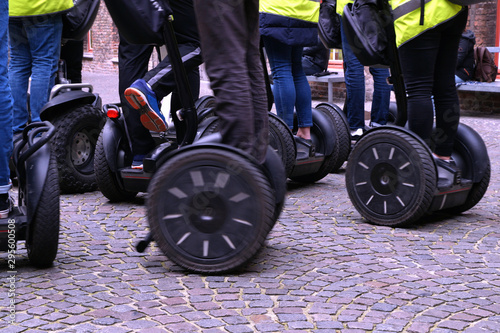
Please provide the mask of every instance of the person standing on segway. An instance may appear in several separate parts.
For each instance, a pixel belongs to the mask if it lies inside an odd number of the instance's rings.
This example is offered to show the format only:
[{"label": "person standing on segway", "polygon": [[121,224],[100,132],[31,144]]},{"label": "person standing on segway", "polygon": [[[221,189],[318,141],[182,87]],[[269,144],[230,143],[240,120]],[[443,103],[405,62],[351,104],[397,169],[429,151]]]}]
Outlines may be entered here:
[{"label": "person standing on segway", "polygon": [[[183,107],[175,89],[176,84],[169,57],[164,57],[156,67],[147,72],[148,63],[154,46],[150,45],[131,44],[120,35],[120,41],[118,53],[119,57],[119,89],[120,97],[132,143],[133,156],[132,169],[142,169],[144,156],[156,146],[150,132],[166,132],[168,123],[160,109],[160,101],[172,92],[171,105],[171,112],[174,122],[180,122],[176,119],[175,112]],[[192,0],[183,0],[181,1],[171,1],[169,4],[174,14],[173,25],[180,51],[183,56],[192,95],[195,100],[199,97],[200,77],[198,66],[202,64],[200,45]]]},{"label": "person standing on segway", "polygon": [[8,72],[7,65],[8,67],[8,0],[0,0],[0,100],[0,104],[2,109],[0,113],[0,147],[1,151],[0,162],[0,218],[7,218],[12,208],[12,201],[9,194],[11,186],[9,162],[12,151],[13,140],[12,125],[13,110],[11,90],[10,91]]},{"label": "person standing on segway", "polygon": [[460,109],[458,95],[455,83],[455,74],[460,38],[467,22],[468,8],[463,6],[457,5],[447,0],[435,0],[428,2],[422,7],[420,0],[393,0],[392,5],[397,44],[406,88],[408,120],[409,129],[420,136],[428,145],[432,147],[431,137],[433,132],[433,120],[434,116],[433,99],[435,108],[436,128],[434,155],[437,165],[458,175],[460,171],[451,157],[460,117]]},{"label": "person standing on segway", "polygon": [[196,0],[194,2],[202,48],[202,53],[206,69],[216,101],[216,113],[220,119],[222,142],[239,148],[253,156],[262,164],[265,160],[268,143],[269,128],[268,109],[263,67],[260,60],[259,5],[259,0],[220,0],[216,1]]},{"label": "person standing on segway", "polygon": [[312,115],[311,90],[302,66],[303,47],[316,45],[318,37],[319,2],[309,0],[293,1],[273,0],[260,0],[260,30],[272,72],[273,80],[273,92],[278,116],[283,119],[291,130],[294,125],[294,109],[297,116],[298,128],[295,138],[298,142],[302,142],[308,146],[312,145],[310,130],[313,124]]},{"label": "person standing on segway", "polygon": [[[14,108],[13,129],[15,133],[21,132],[29,121],[34,122],[40,121],[40,112],[43,106],[47,103],[51,89],[54,85],[59,61],[63,23],[62,18],[62,13],[72,8],[73,0],[9,0],[9,31],[10,53],[9,76]],[[30,89],[30,105],[31,119],[27,107],[27,99],[28,85]],[[31,76],[31,83],[28,81]]]}]

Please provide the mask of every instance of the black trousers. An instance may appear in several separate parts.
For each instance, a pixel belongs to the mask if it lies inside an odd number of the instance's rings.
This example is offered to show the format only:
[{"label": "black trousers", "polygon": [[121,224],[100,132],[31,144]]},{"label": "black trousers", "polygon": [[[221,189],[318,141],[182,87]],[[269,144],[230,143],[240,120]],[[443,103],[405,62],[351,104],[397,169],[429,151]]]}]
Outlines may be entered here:
[{"label": "black trousers", "polygon": [[220,0],[216,1],[194,0],[203,55],[206,68],[216,100],[216,113],[220,117],[223,142],[241,149],[252,155],[260,162],[264,161],[268,143],[269,128],[267,102],[263,68],[260,60],[259,5],[259,0]]},{"label": "black trousers", "polygon": [[[82,72],[83,50],[83,40],[80,41],[68,40],[61,47],[61,51],[60,58],[65,61],[66,65],[67,76],[66,78],[72,83],[82,83]],[[57,76],[56,79],[57,82]]]},{"label": "black trousers", "polygon": [[[468,13],[466,8],[450,20],[428,30],[412,40],[399,47],[399,53],[408,99],[408,121],[409,129],[417,134],[432,147],[435,143],[434,152],[438,155],[445,156],[451,155],[460,118],[460,112],[458,95],[455,84],[455,74],[459,42],[466,25]],[[433,127],[434,110],[436,119],[436,129],[435,142],[431,142]]]},{"label": "black trousers", "polygon": [[[137,79],[142,78],[150,84],[159,101],[172,92],[171,105],[171,113],[183,108],[176,92],[176,84],[169,58],[165,57],[156,67],[148,71],[148,65],[154,46],[150,45],[138,45],[129,43],[120,35],[119,53],[119,94],[131,138],[134,155],[144,155],[151,151],[156,145],[149,132],[140,121],[140,113],[129,106],[123,94],[126,89]],[[195,100],[199,97],[200,81],[198,66],[202,63],[200,45],[192,0],[180,0],[170,2],[174,17],[173,24],[179,48],[188,77],[192,96]]]}]

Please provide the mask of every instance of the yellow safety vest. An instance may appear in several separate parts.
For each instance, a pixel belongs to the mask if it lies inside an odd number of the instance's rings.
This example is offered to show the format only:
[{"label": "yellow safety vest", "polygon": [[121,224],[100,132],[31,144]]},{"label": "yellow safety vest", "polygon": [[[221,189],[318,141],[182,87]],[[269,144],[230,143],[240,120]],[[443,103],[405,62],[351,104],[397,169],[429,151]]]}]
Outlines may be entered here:
[{"label": "yellow safety vest", "polygon": [[314,23],[318,23],[319,13],[319,0],[260,0],[259,11],[262,12],[284,16],[292,18],[306,21]]},{"label": "yellow safety vest", "polygon": [[42,15],[51,14],[68,10],[73,7],[73,0],[9,0],[9,17],[16,17],[35,16]]},{"label": "yellow safety vest", "polygon": [[429,29],[434,27],[454,17],[461,11],[463,7],[452,3],[447,0],[425,0],[423,23],[421,20],[421,0],[392,0],[391,5],[393,13],[396,36],[396,42],[398,47]]},{"label": "yellow safety vest", "polygon": [[355,1],[351,0],[338,0],[336,4],[336,12],[340,15],[342,15],[345,7],[348,3],[352,3]]}]

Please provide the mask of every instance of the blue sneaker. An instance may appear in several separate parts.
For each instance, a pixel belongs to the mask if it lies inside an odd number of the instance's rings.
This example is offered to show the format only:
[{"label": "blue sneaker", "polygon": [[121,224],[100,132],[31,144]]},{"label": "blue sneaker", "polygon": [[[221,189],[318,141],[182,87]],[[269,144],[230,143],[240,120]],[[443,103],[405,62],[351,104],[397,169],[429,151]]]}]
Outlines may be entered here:
[{"label": "blue sneaker", "polygon": [[128,88],[124,92],[125,97],[130,105],[135,109],[140,111],[141,114],[140,119],[144,127],[151,131],[160,132],[165,132],[167,129],[166,121],[162,113],[159,108],[159,104],[155,94],[145,80],[141,79],[138,79]]}]

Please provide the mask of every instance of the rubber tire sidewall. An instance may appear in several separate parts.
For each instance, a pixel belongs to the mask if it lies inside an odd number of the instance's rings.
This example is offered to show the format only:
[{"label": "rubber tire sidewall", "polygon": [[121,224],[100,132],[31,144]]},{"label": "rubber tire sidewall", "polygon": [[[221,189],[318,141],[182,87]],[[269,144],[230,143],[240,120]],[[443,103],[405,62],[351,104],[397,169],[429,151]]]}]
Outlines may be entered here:
[{"label": "rubber tire sidewall", "polygon": [[[274,196],[266,177],[258,167],[241,156],[231,152],[220,149],[201,148],[197,151],[192,149],[184,153],[179,153],[162,165],[152,178],[148,191],[149,195],[147,202],[148,221],[154,238],[160,248],[168,258],[185,269],[198,273],[217,274],[236,270],[243,266],[254,257],[263,244],[274,223],[273,219],[275,206]],[[171,179],[176,179],[180,172],[189,172],[185,167],[200,161],[220,163],[227,164],[229,160],[232,168],[236,168],[240,171],[238,175],[244,177],[249,187],[255,195],[256,201],[262,203],[261,207],[254,207],[259,216],[253,229],[256,233],[249,233],[248,246],[231,255],[225,260],[215,259],[209,263],[186,254],[176,248],[166,239],[161,225],[163,216],[162,207],[165,203],[165,192]]]},{"label": "rubber tire sidewall", "polygon": [[[99,134],[105,122],[105,117],[101,111],[91,105],[83,105],[70,110],[54,119],[52,123],[56,129],[51,145],[53,153],[56,157],[58,166],[60,182],[60,188],[62,193],[81,193],[97,190],[97,184],[94,170],[95,147]],[[89,173],[83,173],[73,163],[71,159],[72,147],[73,139],[76,133],[80,132],[89,129],[96,134],[91,133],[91,150],[89,160],[84,163],[93,171]]]}]

